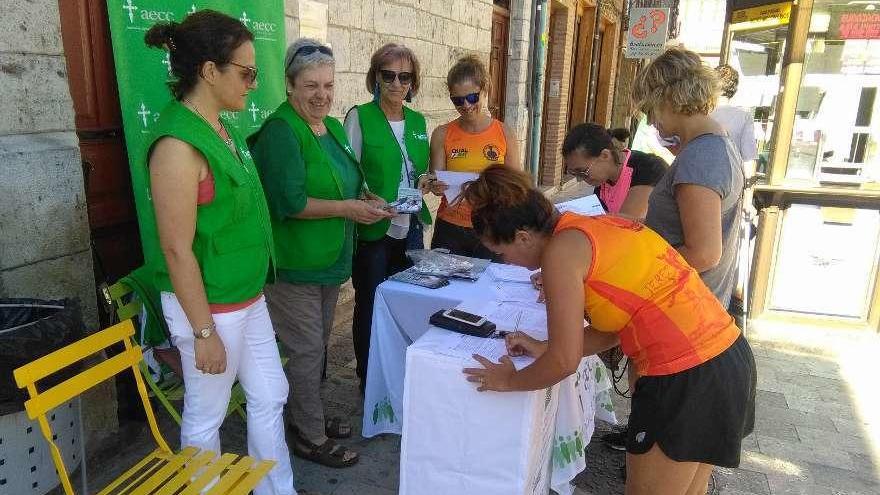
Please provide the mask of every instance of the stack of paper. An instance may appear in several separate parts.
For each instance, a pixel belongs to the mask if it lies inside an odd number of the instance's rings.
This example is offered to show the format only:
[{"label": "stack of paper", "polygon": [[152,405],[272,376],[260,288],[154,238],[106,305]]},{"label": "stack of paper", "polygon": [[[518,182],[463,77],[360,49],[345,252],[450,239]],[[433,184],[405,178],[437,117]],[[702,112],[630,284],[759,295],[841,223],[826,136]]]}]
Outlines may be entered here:
[{"label": "stack of paper", "polygon": [[520,266],[503,264],[493,264],[489,266],[488,270],[495,281],[514,282],[531,283],[531,278],[532,272],[525,268]]}]

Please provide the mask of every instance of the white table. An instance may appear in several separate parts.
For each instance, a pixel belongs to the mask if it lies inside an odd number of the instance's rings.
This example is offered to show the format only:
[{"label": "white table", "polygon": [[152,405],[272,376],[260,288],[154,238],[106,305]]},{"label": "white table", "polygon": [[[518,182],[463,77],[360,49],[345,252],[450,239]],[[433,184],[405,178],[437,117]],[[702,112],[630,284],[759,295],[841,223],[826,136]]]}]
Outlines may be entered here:
[{"label": "white table", "polygon": [[[384,433],[401,434],[407,348],[429,330],[428,317],[438,310],[454,307],[465,301],[469,303],[492,300],[494,293],[494,282],[489,275],[484,275],[480,280],[473,282],[453,280],[449,286],[438,289],[429,289],[387,280],[378,287],[375,298],[370,352],[364,407],[363,436],[370,437]],[[565,380],[559,385],[558,404],[554,428],[552,487],[561,493],[569,493],[569,481],[585,467],[582,449],[575,448],[579,442],[585,447],[592,435],[595,418],[616,423],[610,396],[611,385],[606,367],[594,356],[583,359],[578,372]],[[499,394],[485,394],[486,400],[498,400]],[[473,386],[466,382],[462,374],[463,386]]]}]

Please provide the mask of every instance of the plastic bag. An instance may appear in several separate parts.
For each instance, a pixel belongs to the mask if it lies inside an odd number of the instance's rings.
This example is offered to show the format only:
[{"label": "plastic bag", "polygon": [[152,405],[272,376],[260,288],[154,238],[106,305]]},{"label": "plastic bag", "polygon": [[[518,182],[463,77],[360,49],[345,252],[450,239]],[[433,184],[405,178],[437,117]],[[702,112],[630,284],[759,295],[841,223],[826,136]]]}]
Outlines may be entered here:
[{"label": "plastic bag", "polygon": [[427,250],[406,250],[406,254],[414,263],[413,270],[421,274],[442,277],[452,277],[476,280],[485,270],[489,263],[489,260],[468,257],[451,254],[445,249],[439,249]]},{"label": "plastic bag", "polygon": [[[12,372],[19,367],[82,338],[84,334],[84,326],[80,307],[77,301],[69,299],[55,300],[19,299],[0,299],[0,415],[24,410],[23,405],[28,396],[25,390],[17,388]],[[80,368],[77,364],[39,381],[40,391],[61,382],[77,373]]]}]

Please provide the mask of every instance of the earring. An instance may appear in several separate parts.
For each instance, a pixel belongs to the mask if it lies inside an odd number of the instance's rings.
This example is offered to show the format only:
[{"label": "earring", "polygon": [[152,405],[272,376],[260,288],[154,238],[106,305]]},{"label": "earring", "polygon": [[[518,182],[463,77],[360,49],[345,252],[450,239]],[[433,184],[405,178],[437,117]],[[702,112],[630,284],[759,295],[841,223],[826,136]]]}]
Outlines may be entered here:
[{"label": "earring", "polygon": [[378,80],[377,80],[374,85],[373,92],[374,97],[373,102],[378,102],[380,98],[380,88]]},{"label": "earring", "polygon": [[412,94],[412,89],[409,89],[405,97],[405,101],[407,102],[411,102],[412,100],[413,95]]}]

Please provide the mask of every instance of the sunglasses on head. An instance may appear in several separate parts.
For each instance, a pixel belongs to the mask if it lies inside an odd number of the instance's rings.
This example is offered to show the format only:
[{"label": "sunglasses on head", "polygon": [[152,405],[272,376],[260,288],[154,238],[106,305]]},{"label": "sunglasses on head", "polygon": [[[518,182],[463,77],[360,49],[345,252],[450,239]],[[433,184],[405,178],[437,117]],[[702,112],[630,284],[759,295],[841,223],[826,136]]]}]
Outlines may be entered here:
[{"label": "sunglasses on head", "polygon": [[229,64],[238,67],[248,72],[242,75],[243,79],[248,85],[252,85],[256,82],[258,74],[258,69],[255,67],[239,64],[235,62],[230,61]]},{"label": "sunglasses on head", "polygon": [[390,70],[383,70],[385,69],[379,71],[381,76],[382,81],[387,84],[392,84],[396,78],[399,81],[401,85],[406,85],[411,83],[413,79],[413,74],[410,72],[397,72]]},{"label": "sunglasses on head", "polygon": [[450,96],[450,99],[456,107],[463,106],[466,100],[471,105],[478,103],[479,99],[479,93],[473,93],[463,96]]},{"label": "sunglasses on head", "polygon": [[301,47],[295,51],[293,55],[288,62],[286,69],[289,69],[290,66],[297,57],[301,55],[305,56],[312,54],[316,52],[320,52],[333,58],[333,51],[329,47],[316,45],[307,45]]}]

